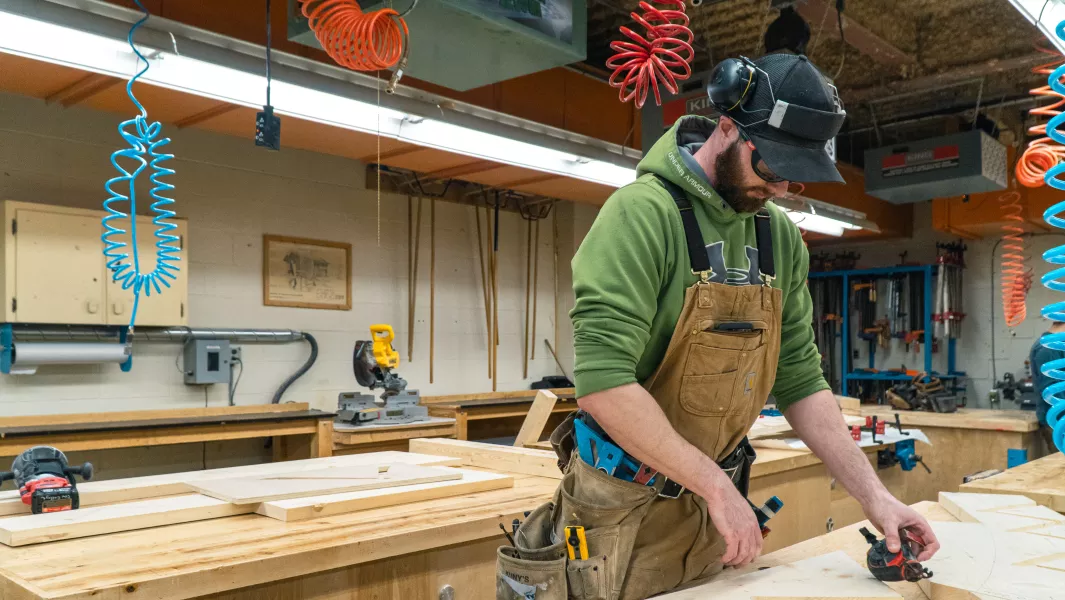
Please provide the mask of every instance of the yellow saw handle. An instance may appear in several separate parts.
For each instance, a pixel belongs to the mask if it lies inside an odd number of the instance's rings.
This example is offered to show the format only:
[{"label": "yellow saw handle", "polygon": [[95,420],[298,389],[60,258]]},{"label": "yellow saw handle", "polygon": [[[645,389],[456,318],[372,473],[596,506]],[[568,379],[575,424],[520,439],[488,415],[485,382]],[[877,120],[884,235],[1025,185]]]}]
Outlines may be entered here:
[{"label": "yellow saw handle", "polygon": [[399,354],[392,348],[392,342],[395,338],[392,326],[385,324],[377,324],[371,325],[370,329],[373,340],[373,349],[374,357],[378,364],[382,368],[397,368],[399,364]]}]

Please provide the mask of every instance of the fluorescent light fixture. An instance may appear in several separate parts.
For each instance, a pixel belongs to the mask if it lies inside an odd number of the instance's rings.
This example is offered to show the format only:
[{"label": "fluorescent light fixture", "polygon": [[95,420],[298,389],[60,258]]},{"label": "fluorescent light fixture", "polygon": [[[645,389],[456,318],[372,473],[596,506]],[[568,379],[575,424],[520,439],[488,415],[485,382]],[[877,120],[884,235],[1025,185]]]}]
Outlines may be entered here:
[{"label": "fluorescent light fixture", "polygon": [[[445,151],[619,188],[635,179],[635,169],[600,160],[576,156],[571,153],[429,118],[416,117],[388,108],[276,80],[272,84],[272,102],[277,113]],[[137,59],[126,42],[0,11],[0,51],[84,70],[125,78],[131,76],[138,68]],[[138,46],[143,54],[150,57],[150,70],[139,80],[146,83],[249,107],[260,107],[265,95],[266,77],[186,57],[164,49],[152,50]]]},{"label": "fluorescent light fixture", "polygon": [[1059,0],[1010,0],[1011,4],[1031,23],[1045,36],[1058,51],[1065,53],[1065,40],[1060,39],[1055,32],[1056,26],[1065,19],[1065,5]]},{"label": "fluorescent light fixture", "polygon": [[845,229],[860,229],[860,228],[834,219],[814,214],[784,209],[789,218],[801,229],[836,237],[842,236]]}]

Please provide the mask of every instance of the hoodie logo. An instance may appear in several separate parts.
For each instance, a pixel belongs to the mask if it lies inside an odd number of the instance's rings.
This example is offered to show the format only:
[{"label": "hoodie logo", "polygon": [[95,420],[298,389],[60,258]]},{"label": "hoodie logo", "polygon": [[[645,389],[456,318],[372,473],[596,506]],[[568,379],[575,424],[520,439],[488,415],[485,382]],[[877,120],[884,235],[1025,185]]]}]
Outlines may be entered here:
[{"label": "hoodie logo", "polygon": [[760,274],[757,270],[758,258],[758,249],[745,245],[745,252],[747,263],[746,268],[728,268],[725,263],[723,253],[724,241],[719,241],[705,246],[712,271],[709,282],[733,285],[750,285],[763,283]]}]

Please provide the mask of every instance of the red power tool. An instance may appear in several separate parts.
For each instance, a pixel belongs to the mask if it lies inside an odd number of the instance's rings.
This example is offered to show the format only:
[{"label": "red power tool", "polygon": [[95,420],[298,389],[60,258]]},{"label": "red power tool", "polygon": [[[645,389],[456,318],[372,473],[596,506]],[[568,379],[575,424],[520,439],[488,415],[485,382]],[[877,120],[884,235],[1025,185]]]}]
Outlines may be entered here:
[{"label": "red power tool", "polygon": [[860,531],[871,546],[867,554],[867,566],[874,577],[879,581],[890,582],[902,581],[917,582],[923,579],[932,577],[933,573],[918,562],[917,558],[925,545],[923,539],[905,528],[900,531],[901,550],[893,554],[887,547],[886,540],[879,539],[864,526]]},{"label": "red power tool", "polygon": [[79,475],[87,481],[93,477],[93,466],[88,462],[76,468],[69,467],[66,456],[56,448],[45,446],[36,446],[25,451],[15,459],[10,472],[0,472],[0,485],[7,480],[14,480],[19,490],[22,502],[30,506],[33,514],[56,512],[77,509],[79,505],[79,497],[74,476]]}]

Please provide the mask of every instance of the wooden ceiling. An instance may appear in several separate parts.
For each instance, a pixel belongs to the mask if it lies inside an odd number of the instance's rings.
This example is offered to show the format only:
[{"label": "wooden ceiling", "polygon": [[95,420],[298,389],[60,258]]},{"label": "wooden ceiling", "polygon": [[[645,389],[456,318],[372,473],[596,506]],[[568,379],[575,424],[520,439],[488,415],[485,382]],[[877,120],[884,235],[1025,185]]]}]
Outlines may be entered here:
[{"label": "wooden ceiling", "polygon": [[[346,157],[366,163],[378,163],[391,167],[407,169],[441,178],[454,178],[540,196],[601,205],[615,188],[604,185],[414,145],[388,138],[381,138],[379,149],[377,136],[290,117],[284,117],[282,146]],[[12,55],[0,54],[0,91],[25,95],[67,107],[82,106],[124,115],[129,113],[129,101],[125,93],[124,80]],[[189,127],[253,140],[256,110],[147,84],[138,84],[136,93],[141,102],[150,109],[153,119],[182,128]]]}]

